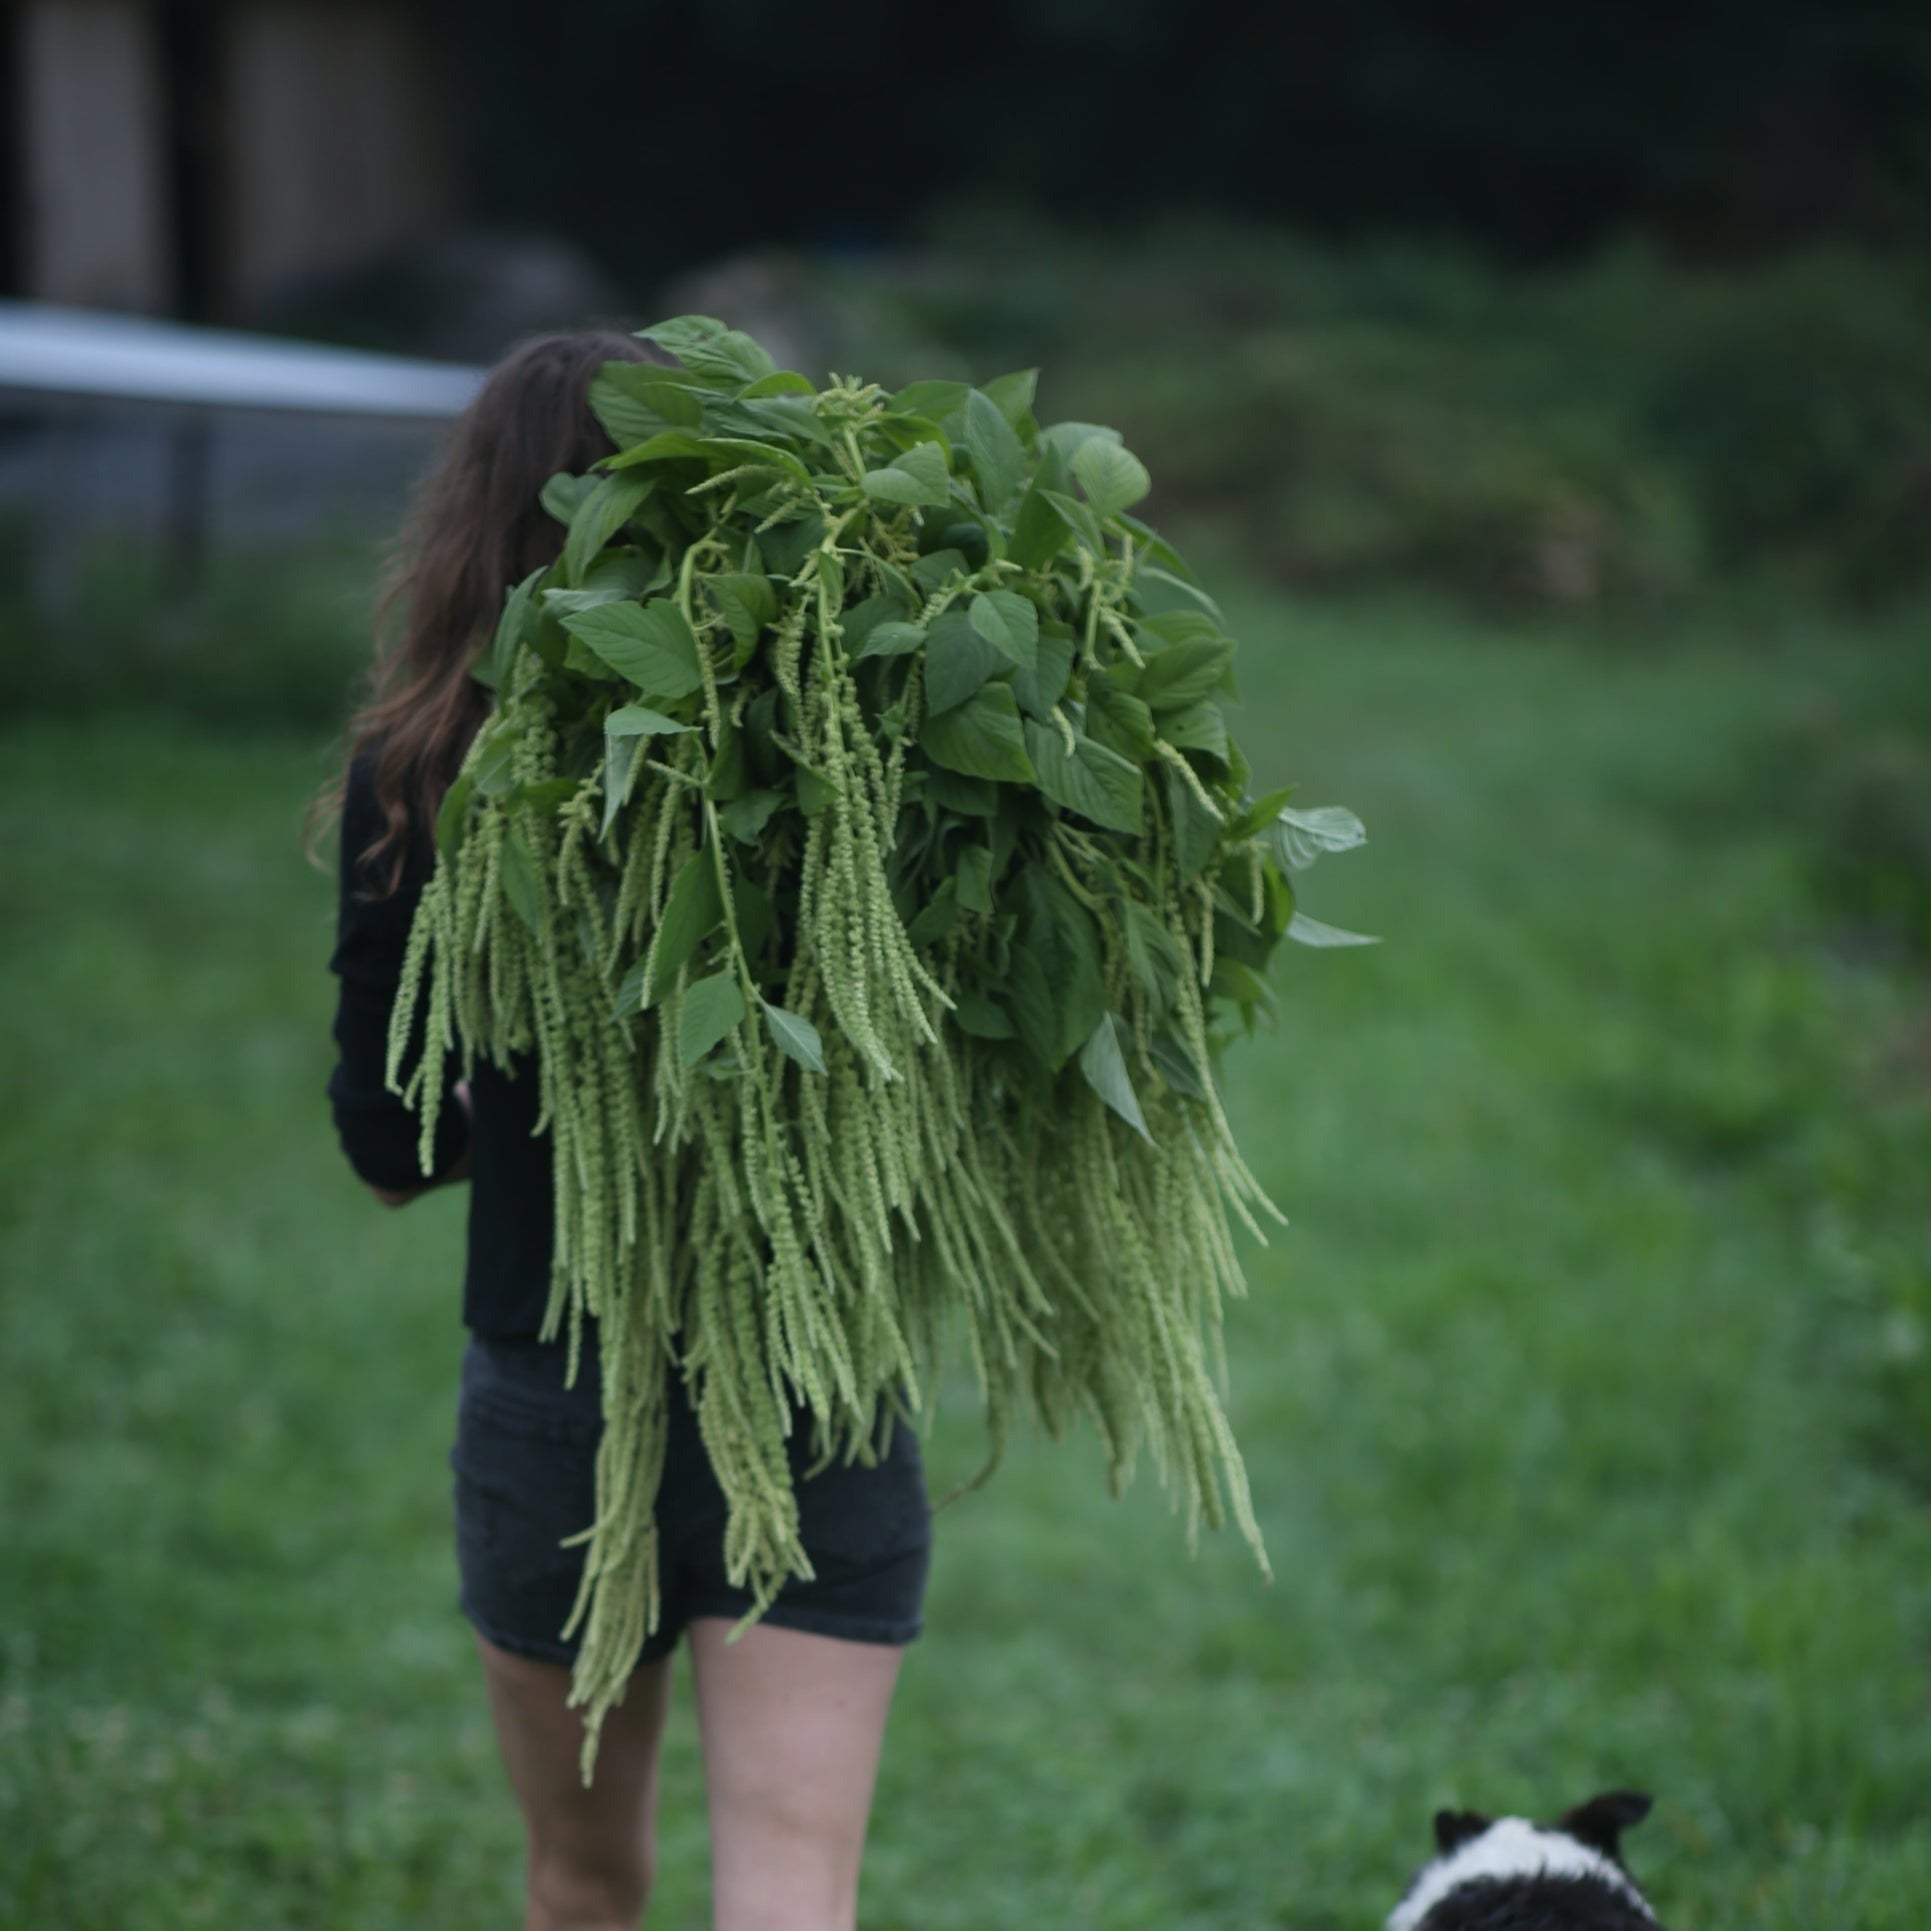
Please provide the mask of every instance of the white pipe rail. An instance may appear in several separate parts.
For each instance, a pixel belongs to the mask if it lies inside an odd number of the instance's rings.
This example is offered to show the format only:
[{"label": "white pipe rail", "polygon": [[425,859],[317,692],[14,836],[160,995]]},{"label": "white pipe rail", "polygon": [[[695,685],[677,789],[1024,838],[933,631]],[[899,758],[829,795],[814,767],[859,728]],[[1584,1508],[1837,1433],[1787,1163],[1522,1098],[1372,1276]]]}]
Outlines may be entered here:
[{"label": "white pipe rail", "polygon": [[477,368],[42,304],[0,300],[0,396],[24,395],[401,420],[434,421],[454,416],[466,406],[484,377]]}]

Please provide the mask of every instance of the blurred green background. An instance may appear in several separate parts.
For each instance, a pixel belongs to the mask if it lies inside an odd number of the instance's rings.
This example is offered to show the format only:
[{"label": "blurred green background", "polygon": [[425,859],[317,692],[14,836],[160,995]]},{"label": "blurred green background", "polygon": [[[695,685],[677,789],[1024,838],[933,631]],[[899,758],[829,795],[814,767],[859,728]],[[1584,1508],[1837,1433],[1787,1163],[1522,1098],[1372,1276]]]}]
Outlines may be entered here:
[{"label": "blurred green background", "polygon": [[[1361,813],[1370,843],[1306,880],[1306,909],[1385,943],[1279,960],[1280,1025],[1229,1058],[1230,1101],[1252,1164],[1293,1224],[1247,1256],[1252,1295],[1232,1312],[1232,1408],[1277,1576],[1270,1588],[1225,1536],[1191,1559],[1149,1471],[1115,1504],[1092,1439],[1023,1447],[990,1487],[941,1518],[926,1635],[907,1655],[872,1827],[861,1922],[872,1931],[1376,1926],[1424,1853],[1436,1804],[1548,1813],[1614,1783],[1657,1793],[1630,1860],[1677,1931],[1920,1931],[1931,1875],[1931,329],[1925,33],[1906,7],[1719,9],[1659,41],[1637,13],[1508,9],[1463,46],[1419,6],[1372,5],[1322,39],[1198,45],[1173,8],[1056,6],[886,74],[749,0],[678,24],[587,5],[574,35],[509,53],[527,8],[491,0],[459,54],[471,214],[559,235],[596,269],[599,317],[718,312],[814,375],[985,376],[1038,364],[1041,416],[1114,423],[1154,473],[1147,513],[1201,569],[1242,641],[1240,736],[1260,779]],[[455,1590],[446,1469],[459,1349],[460,1200],[380,1213],[340,1161],[325,1114],[334,882],[301,862],[298,824],[365,671],[380,538],[420,447],[314,494],[289,530],[216,534],[193,564],[66,497],[0,512],[0,1063],[12,1103],[1,1118],[0,1924],[443,1926],[514,1921],[521,1852]],[[295,292],[264,324],[418,352],[454,339],[416,259]],[[702,1775],[686,1678],[668,1741],[658,1924],[706,1921]],[[977,1465],[972,1384],[949,1383],[927,1454],[935,1489]],[[558,138],[588,46],[652,79]],[[614,164],[644,129],[672,163],[722,118],[731,138],[646,188]]]}]

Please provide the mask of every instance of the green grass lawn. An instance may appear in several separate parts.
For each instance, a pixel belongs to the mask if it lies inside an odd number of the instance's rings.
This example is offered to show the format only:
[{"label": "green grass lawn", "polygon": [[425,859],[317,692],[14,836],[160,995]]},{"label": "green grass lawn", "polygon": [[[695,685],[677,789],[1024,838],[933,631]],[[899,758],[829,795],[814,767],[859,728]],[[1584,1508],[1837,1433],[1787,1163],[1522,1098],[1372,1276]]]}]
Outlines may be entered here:
[{"label": "green grass lawn", "polygon": [[[1193,1559],[1150,1470],[1115,1504],[1092,1437],[1020,1448],[994,1483],[941,1518],[926,1635],[909,1651],[880,1780],[861,1916],[870,1931],[1376,1926],[1423,1852],[1437,1803],[1548,1812],[1610,1783],[1658,1794],[1631,1857],[1675,1931],[1921,1931],[1931,1890],[1931,1518],[1873,1359],[1908,1355],[1877,1284],[1925,1262],[1908,1149],[1924,1148],[1926,1062],[1908,1066],[1909,973],[1834,944],[1761,754],[1794,704],[1906,675],[1895,639],[1702,627],[1694,638],[1499,636],[1407,606],[1299,609],[1251,595],[1235,610],[1256,776],[1361,811],[1370,846],[1306,875],[1305,909],[1388,943],[1280,961],[1281,1026],[1229,1061],[1230,1096],[1253,1164],[1293,1224],[1250,1258],[1251,1298],[1230,1311],[1234,1412],[1277,1577],[1266,1587],[1231,1532]],[[378,1210],[340,1161],[325,1114],[332,886],[295,852],[316,744],[135,718],[11,724],[0,742],[1,1361],[0,1925],[502,1927],[517,1922],[520,1847],[455,1589],[446,1464],[459,1351],[460,1200]],[[668,1737],[663,1879],[651,1922],[701,1927],[708,1891],[700,1770],[687,1676]],[[926,1453],[935,1488],[977,1465],[970,1381],[960,1376]]]}]

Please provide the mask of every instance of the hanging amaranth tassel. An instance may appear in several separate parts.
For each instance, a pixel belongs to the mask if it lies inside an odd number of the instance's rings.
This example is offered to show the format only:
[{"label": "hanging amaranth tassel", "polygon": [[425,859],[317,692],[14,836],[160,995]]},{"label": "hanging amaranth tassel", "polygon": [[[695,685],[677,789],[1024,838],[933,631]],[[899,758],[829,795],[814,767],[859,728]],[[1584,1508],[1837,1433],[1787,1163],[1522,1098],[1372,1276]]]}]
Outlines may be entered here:
[{"label": "hanging amaranth tassel", "polygon": [[[891,395],[847,377],[819,390],[713,319],[685,316],[642,332],[681,364],[610,363],[591,397],[618,450],[591,476],[553,478],[544,502],[569,528],[561,559],[514,588],[478,675],[496,699],[445,799],[391,1029],[389,1083],[418,1108],[427,1170],[441,1090],[429,1067],[535,1052],[554,1162],[555,1250],[544,1338],[566,1335],[574,1381],[587,1315],[596,1318],[604,1421],[583,1582],[565,1637],[583,1631],[570,1702],[586,1711],[585,1781],[602,1724],[661,1614],[654,1506],[665,1453],[666,1377],[682,1374],[727,1503],[726,1566],[762,1613],[788,1575],[808,1575],[785,1440],[795,1405],[810,1412],[815,1462],[877,1459],[896,1413],[916,1419],[961,1334],[987,1409],[989,1459],[942,1507],[992,1474],[1017,1415],[1059,1434],[1082,1413],[1099,1429],[1116,1495],[1145,1443],[1196,1537],[1231,1511],[1266,1572],[1242,1462],[1223,1410],[1222,1297],[1245,1292],[1228,1220],[1278,1214],[1239,1156],[1212,1077],[1227,1018],[1251,1027],[1278,940],[1352,941],[1295,913],[1290,873],[1363,837],[1351,813],[1255,798],[1220,707],[1236,648],[1185,562],[1130,510],[1150,481],[1110,429],[1034,421],[1030,372],[985,385],[925,381]],[[419,1011],[426,1048],[405,1085],[402,1061]]]}]

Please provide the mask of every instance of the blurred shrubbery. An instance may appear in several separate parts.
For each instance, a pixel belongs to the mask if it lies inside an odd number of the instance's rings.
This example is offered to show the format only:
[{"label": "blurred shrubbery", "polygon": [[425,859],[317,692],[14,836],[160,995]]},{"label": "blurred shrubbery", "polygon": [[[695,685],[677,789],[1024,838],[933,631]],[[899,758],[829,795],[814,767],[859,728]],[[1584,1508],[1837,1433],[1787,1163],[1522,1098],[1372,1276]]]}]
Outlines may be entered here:
[{"label": "blurred shrubbery", "polygon": [[372,654],[373,559],[366,545],[347,543],[296,549],[224,550],[200,564],[186,581],[152,548],[105,536],[64,556],[60,583],[47,584],[29,553],[29,530],[0,523],[0,707],[74,715],[117,709],[156,711],[225,726],[315,726],[344,720]]},{"label": "blurred shrubbery", "polygon": [[1050,413],[1115,422],[1153,468],[1156,518],[1211,517],[1270,575],[1306,587],[1416,580],[1493,604],[1651,602],[1716,581],[1765,574],[1811,595],[1865,599],[1911,589],[1931,578],[1931,283],[1918,271],[1847,250],[1814,252],[1761,266],[1693,274],[1633,245],[1579,267],[1535,273],[1491,267],[1466,249],[1384,241],[1332,247],[1249,226],[1190,219],[1111,239],[1056,232],[1005,214],[954,212],[935,223],[924,251],[822,267],[831,363],[893,380],[947,371],[987,375],[1015,360],[1045,365]]}]

